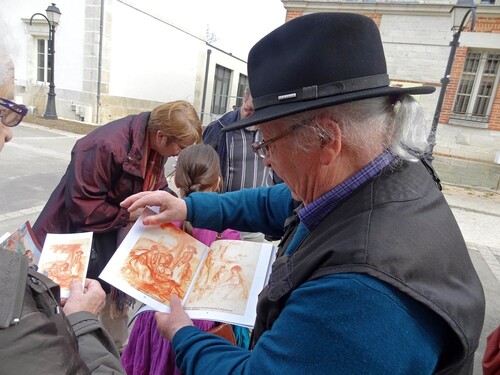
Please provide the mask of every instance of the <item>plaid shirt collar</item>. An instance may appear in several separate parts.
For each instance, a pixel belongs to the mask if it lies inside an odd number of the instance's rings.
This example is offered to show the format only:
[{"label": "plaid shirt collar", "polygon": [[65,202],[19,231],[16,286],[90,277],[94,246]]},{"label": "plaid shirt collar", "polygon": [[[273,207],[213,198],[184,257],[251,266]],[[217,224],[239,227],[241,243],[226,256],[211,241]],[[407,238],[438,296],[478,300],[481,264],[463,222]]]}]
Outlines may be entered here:
[{"label": "plaid shirt collar", "polygon": [[314,229],[332,210],[361,186],[376,176],[388,165],[393,161],[395,157],[390,151],[386,150],[355,174],[318,198],[310,204],[299,210],[298,215],[301,221],[306,227],[310,231]]}]

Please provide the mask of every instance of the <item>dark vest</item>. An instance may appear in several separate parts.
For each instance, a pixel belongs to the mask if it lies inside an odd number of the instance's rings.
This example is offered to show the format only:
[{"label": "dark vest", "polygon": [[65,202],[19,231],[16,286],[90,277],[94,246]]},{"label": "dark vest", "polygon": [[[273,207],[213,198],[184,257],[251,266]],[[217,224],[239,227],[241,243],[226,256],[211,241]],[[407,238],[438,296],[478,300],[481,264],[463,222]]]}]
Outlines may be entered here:
[{"label": "dark vest", "polygon": [[298,225],[298,220],[291,220],[279,250],[268,284],[259,296],[253,346],[265,330],[272,328],[291,293],[304,282],[327,275],[341,273],[361,273],[369,275],[389,284],[425,305],[445,321],[449,329],[445,351],[441,356],[438,370],[443,374],[460,374],[470,373],[484,318],[485,299],[481,284],[471,261],[467,248],[455,219],[441,192],[437,189],[429,174],[421,164],[404,162],[401,167],[389,166],[377,177],[364,185],[338,206],[308,235],[292,254],[283,254]]}]

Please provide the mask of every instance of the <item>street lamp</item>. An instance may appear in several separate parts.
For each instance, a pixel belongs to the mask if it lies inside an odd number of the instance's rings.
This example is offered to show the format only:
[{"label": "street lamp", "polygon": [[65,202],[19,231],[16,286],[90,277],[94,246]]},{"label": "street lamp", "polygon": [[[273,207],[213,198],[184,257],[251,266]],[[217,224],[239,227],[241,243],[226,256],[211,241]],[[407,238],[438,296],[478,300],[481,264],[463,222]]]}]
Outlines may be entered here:
[{"label": "street lamp", "polygon": [[46,17],[44,14],[38,13],[33,14],[30,20],[30,25],[32,25],[33,18],[38,15],[42,16],[48,23],[49,28],[48,51],[48,59],[49,85],[49,89],[47,103],[44,118],[49,119],[57,119],[55,100],[54,70],[55,70],[54,60],[55,48],[54,50],[55,40],[55,35],[56,27],[58,26],[61,13],[53,2],[46,10]]},{"label": "street lamp", "polygon": [[456,50],[459,45],[459,39],[462,32],[466,25],[469,14],[472,13],[471,32],[474,28],[476,20],[476,6],[473,0],[458,0],[449,12],[452,13],[452,30],[456,30],[450,43],[451,48],[444,76],[440,82],[442,84],[433,120],[431,130],[428,139],[429,149],[425,158],[430,162],[434,159],[432,153],[435,145],[436,133],[439,120],[444,99],[455,55]]}]

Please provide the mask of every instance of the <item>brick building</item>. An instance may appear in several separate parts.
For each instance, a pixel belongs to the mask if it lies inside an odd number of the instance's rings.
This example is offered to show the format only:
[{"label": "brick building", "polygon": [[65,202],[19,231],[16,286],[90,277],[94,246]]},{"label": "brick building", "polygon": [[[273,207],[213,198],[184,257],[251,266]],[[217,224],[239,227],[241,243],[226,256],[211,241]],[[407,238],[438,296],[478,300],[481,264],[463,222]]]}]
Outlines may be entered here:
[{"label": "brick building", "polygon": [[[434,165],[441,179],[445,182],[486,188],[496,190],[500,189],[500,7],[497,0],[477,1],[477,22],[474,30],[470,31],[470,19],[467,27],[461,34],[442,108],[434,151]],[[287,12],[287,20],[306,14],[325,11],[361,13],[372,18],[379,27],[384,45],[389,75],[394,85],[431,85],[437,88],[436,94],[419,97],[430,121],[433,117],[450,51],[450,43],[453,35],[450,11],[456,1],[442,0],[417,0],[413,1],[381,0],[317,1],[281,0]]]}]

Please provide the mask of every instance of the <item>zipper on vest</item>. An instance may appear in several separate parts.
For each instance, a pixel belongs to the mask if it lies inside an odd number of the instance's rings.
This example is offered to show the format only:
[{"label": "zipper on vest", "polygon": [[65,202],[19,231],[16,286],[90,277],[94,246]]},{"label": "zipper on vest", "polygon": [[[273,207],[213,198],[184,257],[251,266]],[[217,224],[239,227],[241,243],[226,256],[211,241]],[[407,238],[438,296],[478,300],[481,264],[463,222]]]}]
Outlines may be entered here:
[{"label": "zipper on vest", "polygon": [[28,258],[24,256],[20,256],[18,262],[16,262],[19,269],[14,272],[18,277],[16,278],[15,293],[15,299],[12,308],[12,319],[9,325],[17,325],[20,321],[26,288],[26,283],[28,264]]}]

